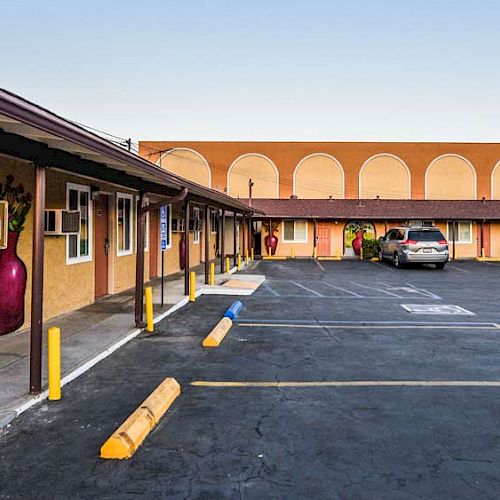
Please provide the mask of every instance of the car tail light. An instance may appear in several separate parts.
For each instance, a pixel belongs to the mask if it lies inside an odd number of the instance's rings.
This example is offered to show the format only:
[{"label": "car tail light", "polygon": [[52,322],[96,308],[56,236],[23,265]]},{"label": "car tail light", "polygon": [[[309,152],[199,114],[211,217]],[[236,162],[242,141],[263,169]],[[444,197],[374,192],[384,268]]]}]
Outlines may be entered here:
[{"label": "car tail light", "polygon": [[403,245],[414,245],[418,243],[416,242],[418,241],[414,240],[407,239],[402,242]]},{"label": "car tail light", "polygon": [[446,239],[442,239],[438,241],[438,244],[443,245],[447,245],[447,241]]}]

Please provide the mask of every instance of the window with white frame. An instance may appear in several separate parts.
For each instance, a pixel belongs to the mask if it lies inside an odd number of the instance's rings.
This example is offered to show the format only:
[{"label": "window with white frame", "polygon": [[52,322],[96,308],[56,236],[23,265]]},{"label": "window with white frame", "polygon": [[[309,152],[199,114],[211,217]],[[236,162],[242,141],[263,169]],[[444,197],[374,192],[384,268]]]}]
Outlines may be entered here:
[{"label": "window with white frame", "polygon": [[194,221],[194,226],[193,243],[196,243],[195,244],[200,242],[200,232],[201,226],[200,213],[200,209],[196,207],[193,209]]},{"label": "window with white frame", "polygon": [[66,202],[68,210],[80,210],[80,230],[78,234],[71,234],[66,236],[66,252],[68,264],[83,262],[87,262],[92,260],[92,214],[91,191],[90,186],[80,185],[79,184],[67,183],[66,190]]},{"label": "window with white frame", "polygon": [[211,211],[210,214],[210,221],[211,233],[217,233],[218,223],[218,215],[217,211]]},{"label": "window with white frame", "polygon": [[133,253],[133,220],[132,216],[133,206],[133,196],[129,194],[117,193],[117,256],[129,255]]},{"label": "window with white frame", "polygon": [[307,220],[283,220],[283,242],[303,243],[307,242]]},{"label": "window with white frame", "polygon": [[472,221],[458,221],[454,223],[450,221],[448,223],[448,238],[449,242],[453,241],[453,230],[455,226],[455,235],[454,239],[456,243],[465,244],[472,243]]},{"label": "window with white frame", "polygon": [[[150,228],[149,219],[149,212],[146,212],[145,230],[144,241],[144,250],[147,251],[149,250],[149,232]],[[140,197],[136,197],[136,231],[138,231],[139,214],[140,206]],[[148,198],[144,198],[144,205],[147,206],[149,205],[149,200]]]}]

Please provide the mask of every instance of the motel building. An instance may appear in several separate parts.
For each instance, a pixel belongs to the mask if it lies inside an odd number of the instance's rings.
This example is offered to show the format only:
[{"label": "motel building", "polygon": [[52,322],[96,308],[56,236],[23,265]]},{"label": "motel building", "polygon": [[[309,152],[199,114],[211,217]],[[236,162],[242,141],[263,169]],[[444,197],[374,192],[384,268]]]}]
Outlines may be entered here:
[{"label": "motel building", "polygon": [[269,227],[278,241],[270,253],[278,257],[359,258],[354,251],[352,242],[361,229],[364,239],[373,240],[385,235],[391,228],[407,224],[439,227],[449,242],[450,257],[457,259],[500,259],[500,143],[470,143],[270,142],[216,142],[142,141],[139,149],[140,155],[162,168],[243,201],[265,215],[253,218],[252,231],[256,255],[269,256]]},{"label": "motel building", "polygon": [[[224,269],[226,255],[236,256],[235,248],[242,250],[233,236],[240,236],[249,250],[250,217],[259,211],[222,192],[208,188],[210,182],[198,183],[162,168],[39,106],[5,90],[0,90],[0,353],[9,346],[1,341],[18,331],[30,336],[30,391],[38,394],[41,389],[42,328],[44,322],[124,291],[135,290],[135,318],[131,315],[131,327],[143,325],[143,284],[157,277],[163,271],[166,276],[183,271],[184,294],[189,295],[189,271],[202,263],[200,274],[205,274],[205,284],[209,279],[209,263],[218,257],[217,269]],[[225,228],[231,237],[226,246]],[[9,211],[16,210],[16,217],[9,216]]]}]

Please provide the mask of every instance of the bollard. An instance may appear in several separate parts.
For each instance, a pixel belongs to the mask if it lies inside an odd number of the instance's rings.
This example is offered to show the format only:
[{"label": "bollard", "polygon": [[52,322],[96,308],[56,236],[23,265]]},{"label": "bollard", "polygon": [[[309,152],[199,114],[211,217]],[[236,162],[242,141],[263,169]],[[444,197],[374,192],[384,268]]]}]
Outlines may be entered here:
[{"label": "bollard", "polygon": [[57,327],[51,327],[48,331],[48,380],[49,400],[55,401],[61,399],[61,363],[60,356],[61,352],[60,347],[60,329]]},{"label": "bollard", "polygon": [[295,253],[293,245],[291,248],[291,258],[294,259],[295,257]]},{"label": "bollard", "polygon": [[230,269],[230,258],[228,257],[226,257],[225,262],[225,269],[226,273],[229,273]]},{"label": "bollard", "polygon": [[211,262],[210,266],[209,285],[214,286],[215,284],[215,263]]},{"label": "bollard", "polygon": [[152,287],[148,286],[150,287],[145,287],[145,302],[146,324],[146,330],[150,333],[154,332],[153,313],[153,302]]},{"label": "bollard", "polygon": [[194,272],[190,272],[190,277],[189,296],[189,301],[191,302],[195,302],[196,286],[196,273]]},{"label": "bollard", "polygon": [[241,256],[239,253],[237,256],[237,270],[240,271],[241,269]]},{"label": "bollard", "polygon": [[268,248],[268,256],[272,256],[272,251],[270,245]]},{"label": "bollard", "polygon": [[245,262],[248,266],[249,258],[248,249],[246,249],[245,252]]},{"label": "bollard", "polygon": [[484,258],[485,258],[485,248],[481,248],[481,257]]},{"label": "bollard", "polygon": [[316,259],[317,257],[317,249],[316,245],[313,249],[313,258]]},{"label": "bollard", "polygon": [[255,260],[254,259],[254,249],[252,246],[251,251],[251,261]]},{"label": "bollard", "polygon": [[363,250],[363,245],[361,245],[360,250],[360,259],[362,260],[364,259]]}]

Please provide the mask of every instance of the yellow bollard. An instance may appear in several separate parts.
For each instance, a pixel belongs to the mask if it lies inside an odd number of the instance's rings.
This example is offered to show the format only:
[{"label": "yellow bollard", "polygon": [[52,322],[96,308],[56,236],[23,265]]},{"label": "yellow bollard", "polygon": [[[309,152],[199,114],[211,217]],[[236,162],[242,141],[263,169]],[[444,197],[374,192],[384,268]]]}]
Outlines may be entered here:
[{"label": "yellow bollard", "polygon": [[240,271],[241,269],[241,256],[239,253],[237,256],[237,270]]},{"label": "yellow bollard", "polygon": [[245,252],[245,262],[248,266],[249,258],[248,249],[246,249]]},{"label": "yellow bollard", "polygon": [[209,285],[214,286],[215,284],[215,263],[211,262],[210,266]]},{"label": "yellow bollard", "polygon": [[252,246],[251,251],[251,261],[255,260],[254,259],[254,249]]},{"label": "yellow bollard", "polygon": [[271,247],[268,247],[268,256],[272,256],[272,252]]},{"label": "yellow bollard", "polygon": [[190,277],[189,296],[189,301],[191,302],[195,302],[196,286],[196,273],[194,272],[190,272]]},{"label": "yellow bollard", "polygon": [[294,259],[295,257],[295,253],[293,245],[291,248],[291,258]]},{"label": "yellow bollard", "polygon": [[230,259],[231,258],[227,257],[225,259],[225,269],[226,273],[229,273],[230,269]]},{"label": "yellow bollard", "polygon": [[485,258],[485,248],[481,248],[481,257],[484,258]]},{"label": "yellow bollard", "polygon": [[60,329],[57,327],[51,327],[48,331],[48,372],[49,400],[61,400],[61,362],[60,357],[61,353],[60,346]]},{"label": "yellow bollard", "polygon": [[317,257],[317,249],[316,245],[313,249],[313,258],[316,259]]},{"label": "yellow bollard", "polygon": [[146,323],[146,330],[150,333],[154,332],[153,313],[153,302],[152,287],[145,287],[145,301]]}]

